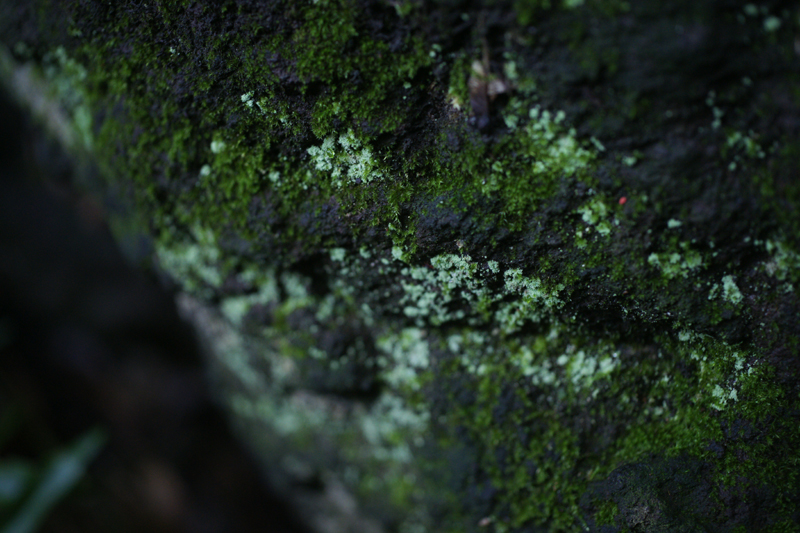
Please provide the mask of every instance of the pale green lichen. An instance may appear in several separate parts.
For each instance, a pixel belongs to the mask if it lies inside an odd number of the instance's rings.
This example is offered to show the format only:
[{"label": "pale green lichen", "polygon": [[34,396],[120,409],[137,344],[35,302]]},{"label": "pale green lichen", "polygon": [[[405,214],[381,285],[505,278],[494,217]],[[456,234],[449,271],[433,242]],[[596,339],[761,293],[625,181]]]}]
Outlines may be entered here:
[{"label": "pale green lichen", "polygon": [[763,24],[764,30],[769,33],[775,32],[781,27],[782,23],[781,18],[774,16],[769,16],[764,19]]},{"label": "pale green lichen", "polygon": [[340,262],[344,260],[347,251],[343,248],[334,248],[329,251],[330,258],[334,261]]},{"label": "pale green lichen", "polygon": [[735,305],[740,303],[743,297],[739,289],[731,275],[727,275],[722,278],[723,288],[723,294],[722,292],[723,299]]},{"label": "pale green lichen", "polygon": [[719,288],[719,284],[718,283],[714,283],[711,287],[709,291],[708,300],[713,300],[716,296],[718,292]]},{"label": "pale green lichen", "polygon": [[552,288],[547,286],[539,278],[523,276],[521,269],[509,269],[504,273],[505,289],[508,294],[517,296],[518,300],[502,302],[494,316],[495,321],[503,332],[509,334],[517,330],[527,321],[538,322],[563,305],[563,301],[559,297],[559,293],[565,288],[563,284],[559,284]]},{"label": "pale green lichen", "polygon": [[275,276],[274,270],[270,268],[264,269],[257,269],[250,267],[239,275],[239,281],[257,290],[248,294],[223,298],[220,303],[220,311],[236,326],[241,326],[243,319],[254,305],[266,305],[279,300],[279,288]]},{"label": "pale green lichen", "polygon": [[[194,314],[205,314],[203,330],[224,368],[233,375],[238,383],[229,397],[229,406],[244,424],[255,424],[254,443],[270,449],[276,462],[290,456],[299,461],[309,463],[311,469],[324,468],[326,473],[345,483],[357,494],[362,492],[379,493],[401,508],[420,497],[419,475],[413,461],[416,448],[425,442],[429,414],[424,405],[407,401],[406,393],[420,388],[419,374],[428,368],[429,349],[424,330],[408,328],[396,333],[388,332],[377,340],[377,361],[384,391],[375,402],[349,405],[298,387],[305,358],[327,365],[335,372],[339,362],[329,360],[328,355],[312,344],[303,355],[286,348],[286,342],[297,333],[284,331],[280,318],[273,325],[261,329],[260,336],[243,335],[240,325],[248,307],[268,302],[277,306],[276,317],[285,316],[298,309],[340,308],[348,305],[331,293],[320,300],[308,294],[306,278],[285,272],[264,277],[250,267],[237,274],[237,284],[259,288],[257,293],[225,299],[222,304],[230,323],[213,317],[213,312],[202,308]],[[307,456],[308,443],[322,437],[328,444],[319,453],[341,456],[333,465],[320,457]],[[429,520],[423,512],[402,517],[406,528],[423,525]],[[347,358],[358,355],[350,348]],[[331,255],[340,256],[335,249]]]},{"label": "pale green lichen", "polygon": [[554,325],[546,335],[524,336],[512,342],[501,342],[499,337],[475,331],[466,331],[452,334],[447,338],[446,345],[449,351],[457,355],[462,368],[469,373],[487,380],[504,378],[517,379],[506,374],[511,369],[531,385],[551,390],[554,397],[563,398],[568,394],[584,391],[592,392],[592,385],[599,379],[610,376],[619,366],[619,354],[608,344],[566,344],[559,334],[563,327]]},{"label": "pale green lichen", "polygon": [[647,262],[652,266],[659,269],[667,279],[672,279],[679,277],[688,278],[689,274],[703,266],[703,258],[700,252],[692,249],[689,243],[683,242],[679,244],[681,252],[671,252],[651,253],[648,257]]},{"label": "pale green lichen", "polygon": [[[576,212],[581,215],[582,220],[588,225],[585,232],[589,232],[593,226],[599,234],[605,237],[609,235],[612,230],[612,223],[608,218],[610,211],[605,202],[600,196],[594,196],[593,198],[578,208]],[[584,232],[579,229],[575,236],[581,241],[584,236]],[[613,224],[618,224],[618,220],[614,219]]]},{"label": "pale green lichen", "polygon": [[472,302],[476,304],[488,295],[476,275],[478,265],[468,256],[449,255],[447,254],[431,258],[432,269],[422,266],[405,266],[400,271],[402,277],[400,281],[405,294],[399,301],[405,315],[414,318],[420,326],[428,322],[438,324],[453,320],[460,320],[466,316],[465,309],[451,310],[449,304],[460,299]]},{"label": "pale green lichen", "polygon": [[739,398],[739,391],[750,378],[758,373],[759,364],[751,355],[743,353],[740,349],[718,341],[714,341],[705,336],[684,330],[679,336],[680,341],[687,343],[684,351],[689,354],[690,358],[698,362],[700,385],[705,392],[704,396],[709,405],[716,410],[722,410],[730,406],[729,402],[736,402]]},{"label": "pale green lichen", "polygon": [[322,146],[313,146],[307,149],[307,153],[311,156],[315,169],[331,179],[331,183],[338,188],[343,187],[346,183],[355,184],[368,183],[381,179],[384,175],[375,159],[371,148],[356,137],[351,129],[346,134],[340,135],[336,140],[334,136],[325,137]]},{"label": "pale green lichen", "polygon": [[674,219],[670,219],[667,223],[667,227],[670,229],[674,229],[682,226],[682,222],[678,220]]},{"label": "pale green lichen", "polygon": [[543,110],[537,105],[530,109],[529,114],[530,121],[524,129],[534,145],[538,146],[537,154],[538,158],[531,169],[534,174],[540,173],[557,168],[568,174],[573,174],[579,170],[586,167],[593,158],[593,154],[579,145],[574,128],[566,129],[562,125],[566,116],[563,111],[559,111],[553,116],[549,110]]},{"label": "pale green lichen", "polygon": [[745,135],[739,131],[732,131],[727,134],[726,143],[722,146],[723,157],[729,157],[733,166],[732,171],[741,162],[743,157],[750,159],[765,159],[766,153],[757,139],[757,134],[750,130]]},{"label": "pale green lichen", "polygon": [[639,159],[635,156],[624,156],[622,159],[622,163],[626,166],[631,167],[635,166]]},{"label": "pale green lichen", "polygon": [[[763,266],[765,272],[769,275],[780,281],[784,282],[783,289],[784,292],[790,292],[794,291],[794,283],[800,271],[800,255],[795,252],[783,242],[779,240],[766,240],[763,244],[767,252],[771,257]],[[755,244],[761,244],[760,241]]]},{"label": "pale green lichen", "polygon": [[[93,129],[93,115],[86,87],[88,73],[84,65],[72,58],[63,46],[58,46],[43,55],[40,67],[31,62],[19,64],[6,47],[0,43],[0,72],[3,76],[6,88],[29,107],[32,113],[62,145],[75,156],[83,156],[92,151],[95,143],[95,137]],[[20,42],[15,45],[14,50],[19,56],[30,58],[33,52],[24,43]]]},{"label": "pale green lichen", "polygon": [[391,252],[393,258],[397,261],[402,261],[405,256],[405,252],[401,246],[393,246]]},{"label": "pale green lichen", "polygon": [[[562,110],[552,112],[537,105],[528,108],[530,102],[522,98],[513,97],[503,111],[503,118],[511,133],[508,142],[514,143],[516,149],[524,159],[510,166],[499,160],[491,161],[489,172],[480,176],[480,183],[475,184],[483,194],[491,195],[497,192],[513,194],[515,189],[527,182],[547,181],[554,176],[575,176],[587,170],[596,157],[593,151],[584,147],[584,143],[578,140],[575,129],[565,125],[566,115]],[[524,173],[525,178],[517,174]]]},{"label": "pale green lichen", "polygon": [[577,213],[581,214],[583,220],[586,224],[593,225],[597,224],[602,219],[606,217],[608,210],[601,198],[596,197],[577,209]]},{"label": "pale green lichen", "polygon": [[287,315],[296,309],[312,305],[316,301],[309,293],[308,288],[310,281],[308,277],[289,271],[287,271],[280,274],[279,278],[284,292],[287,296],[281,307],[282,312]]},{"label": "pale green lichen", "polygon": [[218,154],[224,151],[226,147],[227,146],[225,142],[221,140],[213,140],[210,145],[210,149],[212,153],[217,154]]},{"label": "pale green lichen", "polygon": [[557,380],[559,376],[556,372],[556,366],[550,358],[542,357],[542,350],[533,351],[529,345],[522,345],[519,352],[512,360],[520,369],[521,374],[529,379],[534,386],[552,386]]},{"label": "pale green lichen", "polygon": [[424,338],[424,331],[418,328],[405,328],[398,334],[390,334],[376,340],[377,347],[386,354],[389,360],[379,360],[379,366],[385,368],[382,377],[393,389],[401,389],[405,387],[416,389],[420,387],[418,376],[419,372],[428,368],[429,362],[429,347]]},{"label": "pale green lichen", "polygon": [[47,53],[43,59],[45,77],[49,80],[55,92],[56,100],[72,115],[74,130],[81,141],[84,149],[91,150],[93,145],[92,116],[85,93],[85,84],[87,77],[87,72],[84,66],[69,57],[64,47],[59,46],[53,52]]},{"label": "pale green lichen", "polygon": [[193,239],[176,242],[167,242],[160,240],[156,242],[155,250],[159,265],[181,283],[182,289],[190,294],[207,295],[215,288],[220,286],[224,278],[222,271],[222,255],[217,245],[215,232],[200,225],[195,225],[191,232]]},{"label": "pale green lichen", "polygon": [[413,457],[413,448],[421,446],[424,442],[424,435],[428,429],[429,419],[429,414],[426,410],[414,409],[409,408],[407,401],[403,398],[394,394],[388,393],[382,395],[365,415],[360,419],[361,431],[365,439],[371,446],[375,459],[397,463],[411,464]]},{"label": "pale green lichen", "polygon": [[619,352],[614,352],[601,355],[590,352],[583,349],[576,349],[573,345],[569,345],[565,353],[560,356],[556,359],[556,363],[560,366],[564,367],[567,375],[571,380],[574,386],[581,389],[585,389],[591,386],[597,379],[608,376],[619,366]]},{"label": "pale green lichen", "polygon": [[[523,276],[521,269],[509,269],[503,275],[505,291],[501,292],[490,292],[485,286],[485,277],[494,274],[490,268],[483,268],[468,255],[443,254],[430,259],[431,268],[424,266],[403,266],[400,271],[400,282],[404,292],[400,302],[404,315],[415,320],[419,327],[428,324],[438,325],[451,321],[466,319],[472,324],[484,323],[493,318],[500,326],[502,331],[509,333],[517,329],[527,320],[539,321],[563,304],[558,295],[565,288],[561,283],[549,288],[540,278]],[[515,295],[513,300],[501,302],[507,295]],[[394,260],[399,261],[403,253],[397,253]],[[452,306],[457,302],[465,305]]]}]

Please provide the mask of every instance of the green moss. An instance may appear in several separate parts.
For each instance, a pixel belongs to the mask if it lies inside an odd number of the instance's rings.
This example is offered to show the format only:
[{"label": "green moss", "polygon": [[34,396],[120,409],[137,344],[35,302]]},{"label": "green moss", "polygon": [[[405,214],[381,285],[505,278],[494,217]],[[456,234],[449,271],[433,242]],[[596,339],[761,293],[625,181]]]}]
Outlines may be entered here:
[{"label": "green moss", "polygon": [[[752,167],[752,174],[761,196],[760,200],[764,207],[765,211],[773,214],[786,236],[793,236],[800,235],[800,225],[795,214],[800,207],[800,185],[790,177],[796,173],[796,162],[800,153],[800,144],[794,139],[784,139],[779,146],[774,162],[770,166],[764,165],[759,165]],[[796,253],[798,248],[798,242],[793,237],[791,247]]]},{"label": "green moss", "polygon": [[[579,349],[559,339],[556,328],[549,335],[501,344],[490,337],[481,339],[471,335],[450,338],[448,344],[462,354],[471,354],[467,360],[462,356],[452,362],[474,375],[474,402],[464,407],[456,407],[448,417],[449,425],[466,427],[471,437],[482,442],[481,466],[495,487],[501,488],[494,521],[512,529],[531,522],[569,530],[579,524],[577,505],[584,483],[575,481],[584,479],[576,469],[580,455],[578,434],[563,425],[552,409],[569,395],[591,396],[592,379],[602,379],[614,371],[614,365],[601,364],[594,367],[588,361],[607,361],[604,357],[595,358],[598,346]],[[531,390],[553,390],[553,392],[531,395]],[[509,383],[518,383],[514,390],[507,387]]]},{"label": "green moss", "polygon": [[[283,212],[288,213],[319,190],[321,200],[333,194],[328,176],[315,176],[325,168],[339,186],[335,173],[344,165],[348,181],[368,182],[385,173],[362,130],[392,132],[406,119],[409,107],[403,102],[387,99],[398,85],[409,85],[408,96],[418,93],[408,82],[432,62],[432,56],[418,37],[409,35],[400,49],[369,37],[355,27],[358,11],[353,2],[318,2],[287,13],[303,21],[289,39],[258,40],[259,27],[245,24],[243,33],[215,35],[209,43],[196,43],[207,47],[208,77],[188,72],[184,56],[198,55],[185,42],[171,48],[170,57],[160,62],[157,74],[147,67],[159,51],[152,47],[153,33],[171,32],[185,14],[184,6],[161,7],[160,17],[143,24],[124,17],[115,20],[101,40],[85,42],[77,54],[87,59],[88,75],[80,80],[89,107],[77,109],[83,133],[90,129],[86,118],[102,107],[117,105],[117,113],[105,117],[99,129],[98,151],[108,176],[118,175],[120,166],[126,168],[125,178],[133,176],[138,200],[151,214],[160,230],[170,230],[174,220],[161,211],[154,197],[167,189],[174,193],[171,214],[180,213],[184,223],[201,218],[217,229],[232,225],[245,232],[248,226],[247,213],[254,195],[272,187],[280,186]],[[270,69],[253,57],[274,54],[290,59],[305,86],[315,83],[327,84],[321,94],[306,97],[312,107],[311,129],[322,142],[348,141],[334,162],[315,161],[308,169],[303,162],[307,146],[276,158],[273,143],[302,133],[305,120],[281,95],[280,82]],[[234,82],[240,84],[235,97],[210,99],[217,64],[226,62],[239,64]],[[188,80],[190,108],[179,109],[170,96],[175,79]],[[133,35],[137,43],[131,54],[116,59],[113,69],[104,64],[119,40],[129,41]],[[374,200],[374,190],[370,194],[340,195],[343,201],[367,205]],[[231,51],[235,45],[253,48],[250,57],[232,57]],[[125,161],[120,160],[119,140],[133,140],[125,149]],[[58,70],[66,74],[70,67],[62,60]],[[185,183],[186,174],[197,176],[194,184]],[[301,228],[294,227],[286,235],[296,237]],[[168,159],[153,159],[155,153],[166,154]],[[356,84],[347,81],[354,75],[361,78]],[[156,188],[153,177],[158,176],[160,185]],[[252,131],[263,132],[256,140]]]},{"label": "green moss", "polygon": [[487,223],[494,222],[515,232],[522,229],[531,213],[544,207],[567,188],[581,183],[590,186],[597,184],[591,173],[597,152],[589,140],[580,140],[575,131],[566,124],[566,114],[562,111],[553,112],[533,103],[534,95],[521,95],[519,99],[513,99],[506,108],[505,121],[514,125],[499,141],[488,146],[465,133],[461,140],[463,144],[459,157],[433,169],[433,174],[427,184],[427,193],[434,197],[454,195],[452,206],[473,205],[482,198],[498,199],[504,207],[499,220],[496,213],[482,213]]},{"label": "green moss", "polygon": [[[474,401],[449,413],[447,426],[466,427],[482,451],[481,466],[502,495],[493,520],[513,529],[531,520],[557,530],[570,530],[579,527],[577,503],[590,481],[605,478],[616,466],[635,462],[656,449],[675,456],[707,457],[710,443],[727,442],[726,457],[734,457],[751,449],[751,443],[723,437],[726,425],[735,420],[753,420],[764,415],[763,397],[752,388],[770,387],[770,366],[737,349],[685,330],[676,339],[663,339],[650,358],[627,359],[609,345],[582,342],[573,333],[560,339],[561,326],[546,335],[507,340],[467,333],[451,336],[446,343],[455,356],[446,372],[456,374],[466,372],[476,377],[469,387],[475,395]],[[558,411],[566,405],[584,405],[589,417],[601,427],[605,420],[634,417],[618,438],[601,446],[602,460],[584,463],[579,452],[581,439],[594,437],[561,425],[564,415]],[[754,488],[767,479],[750,463],[735,465],[726,461],[714,471],[724,483],[740,484],[743,478]],[[687,378],[676,366],[695,360],[698,372]],[[781,490],[791,491],[793,477],[789,476],[782,481]],[[773,390],[768,401],[779,402],[781,393]],[[766,432],[757,437],[761,443],[773,442]]]},{"label": "green moss", "polygon": [[467,112],[469,107],[470,98],[469,93],[468,80],[472,72],[471,65],[471,59],[463,52],[453,59],[450,71],[450,79],[448,91],[448,96],[451,106],[457,111]]},{"label": "green moss", "polygon": [[[77,137],[97,154],[105,172],[121,184],[130,182],[158,239],[157,259],[188,294],[219,305],[207,328],[231,406],[259,451],[319,468],[390,516],[398,530],[464,530],[487,519],[498,532],[537,524],[557,532],[585,528],[582,498],[619,468],[648,461],[653,453],[708,463],[715,493],[773,486],[777,516],[788,516],[795,487],[796,401],[759,344],[726,345],[727,327],[744,329],[751,313],[769,317],[775,299],[795,289],[799,268],[794,233],[760,232],[770,238],[741,246],[743,260],[719,257],[687,212],[670,212],[662,188],[645,183],[664,173],[646,155],[607,143],[625,129],[609,124],[610,113],[637,133],[657,105],[628,90],[598,112],[548,86],[554,80],[511,49],[499,61],[508,93],[492,102],[492,127],[483,133],[469,125],[470,68],[475,56],[426,43],[406,3],[396,7],[409,31],[396,37],[370,31],[356,3],[344,0],[293,5],[262,20],[239,10],[236,31],[205,37],[180,33],[188,4],[159,5],[145,24],[110,9],[107,33],[55,51],[46,58],[58,97],[69,103]],[[772,162],[754,173],[765,204],[792,229],[794,142],[767,151],[758,132],[738,133],[716,92],[709,104],[712,137],[702,137],[722,155],[709,166],[740,172],[769,157]],[[589,50],[584,17],[628,9],[622,2],[564,2],[575,13],[550,9],[546,2],[516,2],[520,24],[572,15],[576,34],[567,36],[580,72],[601,86],[622,64],[620,47]],[[462,469],[494,496],[472,515],[462,487],[450,487],[442,471],[455,477]],[[605,498],[591,515],[598,524],[612,524],[626,502]],[[750,269],[782,289],[779,296],[760,293]],[[470,462],[467,469],[447,453],[458,445]],[[221,23],[214,13],[202,14],[202,26]],[[171,36],[170,49],[155,45],[161,34]]]},{"label": "green moss", "polygon": [[614,525],[614,518],[618,515],[619,511],[618,505],[612,501],[603,501],[599,504],[599,508],[595,515],[595,520],[598,525]]},{"label": "green moss", "polygon": [[[330,89],[314,106],[313,129],[317,138],[325,138],[332,134],[342,134],[333,130],[334,119],[349,125],[351,121],[373,123],[376,117],[384,117],[381,123],[372,125],[382,132],[391,131],[401,124],[406,114],[401,106],[393,105],[390,113],[384,112],[385,96],[416,75],[418,70],[430,64],[431,58],[422,41],[412,36],[407,38],[402,51],[390,49],[387,43],[362,37],[356,27],[358,10],[355,2],[348,0],[317,2],[300,9],[303,26],[294,31],[289,43],[277,45],[282,54],[293,57],[299,75],[306,83],[320,81],[328,84]],[[341,82],[356,74],[364,81],[358,85]],[[362,87],[367,87],[366,95]]]},{"label": "green moss", "polygon": [[514,0],[513,7],[517,19],[517,23],[522,26],[534,25],[537,21],[545,16],[549,10],[557,8],[571,10],[579,8],[585,5],[590,8],[612,15],[627,11],[631,8],[627,2],[616,0],[556,0],[551,2],[551,0]]}]

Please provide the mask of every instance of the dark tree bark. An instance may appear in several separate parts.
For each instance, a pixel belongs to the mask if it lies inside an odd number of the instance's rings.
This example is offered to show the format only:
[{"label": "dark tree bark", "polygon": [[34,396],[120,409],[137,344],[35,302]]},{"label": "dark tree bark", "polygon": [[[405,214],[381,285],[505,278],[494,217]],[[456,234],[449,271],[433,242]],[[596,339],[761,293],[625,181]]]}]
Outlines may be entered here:
[{"label": "dark tree bark", "polygon": [[116,202],[119,239],[148,235],[154,248],[130,255],[154,263],[179,289],[178,304],[204,340],[219,395],[275,484],[285,488],[319,531],[791,531],[798,528],[798,317],[799,245],[800,13],[794,3],[566,1],[524,0],[488,3],[386,1],[200,2],[35,2],[24,8],[2,1],[0,29],[8,78],[32,106],[57,101],[61,111],[48,119],[65,143],[97,162],[106,194]]}]

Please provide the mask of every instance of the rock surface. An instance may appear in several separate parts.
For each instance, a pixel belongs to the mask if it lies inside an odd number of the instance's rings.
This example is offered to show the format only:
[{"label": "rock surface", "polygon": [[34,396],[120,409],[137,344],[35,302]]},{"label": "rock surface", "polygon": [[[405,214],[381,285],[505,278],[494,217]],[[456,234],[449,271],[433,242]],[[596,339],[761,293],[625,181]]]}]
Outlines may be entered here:
[{"label": "rock surface", "polygon": [[517,0],[474,8],[468,3],[396,1],[241,2],[33,3],[25,8],[1,1],[0,39],[9,48],[2,59],[18,88],[33,79],[63,109],[64,143],[96,160],[119,213],[115,229],[123,244],[150,235],[154,252],[129,247],[131,256],[152,261],[183,291],[178,304],[204,340],[217,389],[249,445],[270,464],[270,480],[290,493],[319,531],[670,531],[792,531],[798,529],[798,341],[800,96],[798,92],[800,14],[791,2],[654,2]]}]

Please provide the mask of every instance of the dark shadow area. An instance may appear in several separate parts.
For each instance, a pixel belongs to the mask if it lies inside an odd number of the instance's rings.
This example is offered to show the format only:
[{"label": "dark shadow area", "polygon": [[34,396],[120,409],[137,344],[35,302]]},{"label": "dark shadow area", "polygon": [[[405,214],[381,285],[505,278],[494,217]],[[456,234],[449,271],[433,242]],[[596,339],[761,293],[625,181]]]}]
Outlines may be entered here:
[{"label": "dark shadow area", "polygon": [[190,327],[179,319],[173,300],[152,275],[137,270],[125,262],[112,239],[101,204],[73,187],[71,161],[21,109],[0,92],[0,358],[0,464],[16,457],[38,465],[91,429],[99,427],[108,438],[83,478],[43,521],[40,532],[247,532],[302,533],[282,498],[265,488],[254,460],[232,436],[226,420],[209,395],[198,348]]}]

